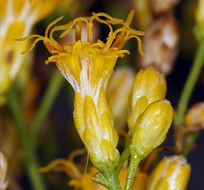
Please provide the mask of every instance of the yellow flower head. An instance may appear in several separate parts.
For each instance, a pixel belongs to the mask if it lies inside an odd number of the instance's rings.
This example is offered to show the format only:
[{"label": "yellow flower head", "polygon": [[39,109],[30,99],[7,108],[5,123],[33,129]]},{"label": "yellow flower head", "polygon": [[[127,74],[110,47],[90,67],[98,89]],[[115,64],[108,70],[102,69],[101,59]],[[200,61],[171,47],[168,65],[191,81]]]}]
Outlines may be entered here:
[{"label": "yellow flower head", "polygon": [[[90,157],[94,165],[101,170],[116,164],[119,157],[119,154],[116,148],[118,141],[118,135],[113,126],[113,121],[110,109],[106,100],[105,89],[108,79],[116,63],[118,57],[122,57],[128,50],[121,50],[121,49],[129,38],[135,38],[139,41],[139,46],[141,53],[141,41],[137,35],[143,35],[143,32],[139,32],[132,29],[129,26],[135,11],[131,11],[126,21],[114,18],[104,13],[95,13],[90,17],[80,17],[69,23],[61,26],[55,26],[49,33],[49,29],[62,18],[58,19],[49,25],[45,33],[45,37],[37,35],[30,36],[29,38],[38,37],[31,46],[31,50],[38,41],[43,40],[46,47],[51,54],[46,63],[55,62],[62,73],[75,90],[74,117],[75,125],[79,134],[87,148],[90,154]],[[107,40],[105,43],[99,40],[97,42],[93,42],[92,38],[93,24],[93,20],[108,26],[110,30]],[[75,30],[76,43],[62,46],[53,38],[53,33],[58,30],[65,31],[61,34],[61,38],[68,33],[73,27]],[[82,23],[85,23],[87,28],[87,41],[81,41],[81,29]],[[115,24],[120,24],[122,27],[114,31],[112,27]]]},{"label": "yellow flower head", "polygon": [[166,81],[163,75],[159,73],[154,69],[151,67],[144,70],[141,70],[136,76],[134,80],[132,94],[129,101],[129,113],[127,121],[128,123],[129,130],[129,134],[132,136],[134,132],[135,128],[135,123],[137,119],[145,110],[148,106],[150,104],[155,101],[162,100],[165,98],[167,86],[166,85]]},{"label": "yellow flower head", "polygon": [[[141,47],[141,39],[137,36],[145,34],[130,28],[129,25],[132,20],[135,11],[131,11],[126,22],[120,19],[116,19],[104,13],[93,13],[93,16],[89,17],[81,17],[77,18],[73,21],[65,25],[60,26],[56,26],[51,30],[49,36],[49,31],[51,27],[62,19],[62,16],[49,25],[45,33],[45,37],[38,35],[33,35],[27,38],[28,39],[37,37],[30,49],[32,49],[38,41],[43,40],[46,47],[51,54],[46,63],[55,62],[62,73],[69,82],[74,88],[75,92],[79,92],[83,94],[83,96],[96,94],[98,88],[105,85],[116,63],[118,57],[123,57],[125,53],[130,53],[126,50],[121,50],[127,41],[131,38],[137,38],[139,45],[139,50],[141,54],[143,53]],[[97,42],[93,42],[92,36],[93,28],[93,22],[95,21],[104,24],[108,26],[110,30],[107,40],[105,43],[99,40]],[[75,38],[76,43],[64,45],[60,45],[53,37],[53,33],[60,30],[64,31],[59,37],[64,37],[71,29],[75,30]],[[82,23],[85,23],[87,28],[87,41],[81,41]],[[122,25],[122,27],[114,31],[113,30],[112,26],[117,24]]]},{"label": "yellow flower head", "polygon": [[118,129],[122,129],[125,127],[125,123],[127,118],[128,108],[128,101],[132,90],[132,86],[134,79],[135,74],[134,73],[130,68],[126,67],[120,67],[115,70],[111,76],[107,86],[107,98],[109,103],[111,107],[113,117],[114,121],[114,126]]},{"label": "yellow flower head", "polygon": [[26,55],[21,55],[22,50],[26,48],[28,44],[27,42],[19,42],[13,41],[18,38],[29,35],[31,31],[34,24],[52,11],[61,0],[0,0],[0,48],[1,52],[0,57],[0,94],[4,93],[9,87],[12,81],[16,76],[21,67]]},{"label": "yellow flower head", "polygon": [[161,160],[160,162],[152,172],[149,178],[149,180],[147,186],[147,190],[162,190],[166,189],[171,190],[185,190],[187,186],[190,175],[191,168],[184,157],[182,156],[169,156],[171,157],[166,157]]},{"label": "yellow flower head", "polygon": [[141,158],[143,158],[147,156],[152,150],[160,145],[165,139],[170,126],[173,119],[173,109],[169,101],[165,100],[161,100],[163,101],[152,102],[154,103],[150,104],[143,114],[137,119],[135,126],[135,131],[133,135],[131,147],[131,154],[135,154]]}]

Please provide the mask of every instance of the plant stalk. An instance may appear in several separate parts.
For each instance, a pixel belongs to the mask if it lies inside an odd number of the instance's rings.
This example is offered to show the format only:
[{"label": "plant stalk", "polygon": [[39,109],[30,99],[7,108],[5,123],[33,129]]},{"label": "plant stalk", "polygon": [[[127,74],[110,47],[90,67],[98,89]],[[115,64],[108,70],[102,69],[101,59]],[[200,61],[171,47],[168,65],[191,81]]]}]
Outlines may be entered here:
[{"label": "plant stalk", "polygon": [[[195,59],[185,84],[179,101],[178,108],[175,114],[174,125],[175,127],[183,123],[185,114],[186,112],[189,101],[198,79],[202,69],[204,61],[204,41],[201,41],[199,45],[198,49],[196,53]],[[188,138],[185,144],[181,153],[185,156],[187,156],[195,141],[199,135],[199,131],[198,133],[192,133]]]},{"label": "plant stalk", "polygon": [[131,155],[130,160],[130,161],[127,177],[126,179],[125,190],[132,190],[132,187],[133,183],[137,168],[141,160],[136,154],[135,155]]},{"label": "plant stalk", "polygon": [[31,126],[30,131],[34,145],[36,144],[38,134],[43,124],[43,123],[47,116],[62,86],[64,81],[64,79],[62,75],[59,71],[56,71],[53,75],[50,82],[48,87],[45,93],[39,108],[37,113],[33,121]]},{"label": "plant stalk", "polygon": [[119,160],[116,170],[117,174],[118,172],[118,175],[125,162],[129,157],[130,155],[129,146],[130,148],[130,142],[129,142],[122,153]]},{"label": "plant stalk", "polygon": [[40,173],[39,172],[37,161],[34,151],[33,144],[32,146],[32,141],[30,140],[30,136],[27,131],[22,116],[20,107],[19,102],[13,89],[11,87],[11,89],[8,94],[9,101],[8,101],[10,109],[14,119],[17,132],[18,133],[21,144],[25,153],[24,155],[26,163],[26,167],[28,175],[31,181],[31,185],[33,190],[45,190],[45,187]]},{"label": "plant stalk", "polygon": [[118,176],[117,172],[114,170],[110,170],[112,171],[104,172],[102,173],[106,180],[109,181],[110,185],[108,188],[110,190],[121,190],[120,182]]},{"label": "plant stalk", "polygon": [[197,81],[202,69],[204,61],[204,41],[200,43],[196,54],[195,59],[189,74],[183,89],[182,92],[181,96],[179,100],[178,108],[175,114],[174,125],[176,126],[183,123],[185,113],[191,96],[197,82]]}]

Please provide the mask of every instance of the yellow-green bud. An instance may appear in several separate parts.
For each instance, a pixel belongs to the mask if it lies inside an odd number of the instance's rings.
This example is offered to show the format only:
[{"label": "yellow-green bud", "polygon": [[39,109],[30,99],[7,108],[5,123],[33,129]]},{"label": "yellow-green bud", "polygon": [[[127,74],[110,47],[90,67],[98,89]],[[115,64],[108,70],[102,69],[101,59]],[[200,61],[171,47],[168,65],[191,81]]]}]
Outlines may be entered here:
[{"label": "yellow-green bud", "polygon": [[163,100],[166,94],[166,88],[167,90],[166,81],[164,77],[164,76],[151,67],[144,70],[141,70],[136,76],[134,81],[133,86],[132,94],[129,101],[129,113],[127,121],[128,123],[129,130],[129,134],[132,136],[134,133],[135,127],[135,123],[137,119],[145,110],[148,106],[151,103],[159,100]]},{"label": "yellow-green bud", "polygon": [[169,156],[171,157],[167,157],[163,158],[153,171],[150,176],[148,182],[146,190],[185,190],[187,186],[190,175],[191,168],[184,157],[182,156]]},{"label": "yellow-green bud", "polygon": [[158,101],[151,104],[148,107],[145,111],[138,119],[135,126],[135,131],[132,139],[132,143],[130,149],[132,155],[136,154],[138,157],[143,158],[147,156],[152,150],[160,145],[165,139],[170,126],[173,119],[173,109],[169,101],[165,100],[161,100],[163,101]]}]

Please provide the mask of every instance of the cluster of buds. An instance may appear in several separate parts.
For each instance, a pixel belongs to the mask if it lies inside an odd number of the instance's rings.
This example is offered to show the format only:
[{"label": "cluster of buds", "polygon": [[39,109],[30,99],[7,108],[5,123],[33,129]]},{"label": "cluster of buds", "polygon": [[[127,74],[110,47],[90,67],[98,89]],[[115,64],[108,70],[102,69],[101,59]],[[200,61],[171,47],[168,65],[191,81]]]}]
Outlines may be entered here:
[{"label": "cluster of buds", "polygon": [[141,115],[150,104],[156,101],[162,100],[165,98],[166,94],[167,87],[166,85],[166,81],[163,75],[157,72],[157,71],[150,67],[150,68],[143,70],[142,70],[138,73],[137,74],[134,80],[132,91],[129,101],[129,111],[127,120],[129,129],[129,133],[131,137],[134,134],[135,130],[135,124],[140,115]]},{"label": "cluster of buds", "polygon": [[27,57],[27,55],[22,55],[21,52],[28,46],[28,42],[16,42],[15,39],[25,36],[29,35],[35,23],[41,19],[45,17],[59,4],[60,0],[17,0],[19,1],[13,0],[0,0],[0,47],[1,51],[0,58],[0,100],[3,95],[10,87],[12,82],[16,77],[22,65]]},{"label": "cluster of buds", "polygon": [[171,157],[166,157],[161,160],[160,162],[152,172],[148,180],[148,182],[146,190],[161,190],[165,189],[178,190],[185,190],[187,186],[190,175],[191,168],[184,157],[182,156],[169,156]]},{"label": "cluster of buds", "polygon": [[166,82],[164,76],[151,67],[145,70],[142,70],[137,74],[133,83],[133,88],[132,93],[130,97],[129,104],[129,114],[127,120],[128,121],[129,133],[131,139],[130,144],[129,150],[130,154],[130,162],[128,174],[125,189],[131,188],[133,181],[133,173],[136,171],[138,163],[146,157],[157,147],[162,144],[165,139],[172,122],[174,112],[170,102],[164,99],[166,94]]},{"label": "cluster of buds", "polygon": [[[119,157],[119,153],[117,149],[118,137],[117,131],[115,129],[111,109],[107,101],[106,94],[106,88],[108,80],[116,63],[118,57],[123,57],[125,53],[130,53],[126,50],[121,50],[129,38],[135,38],[138,40],[140,53],[142,53],[141,46],[141,41],[138,35],[143,35],[143,32],[137,31],[129,27],[130,24],[134,15],[134,11],[131,11],[126,21],[114,18],[104,13],[95,13],[90,17],[80,17],[69,23],[61,26],[57,26],[53,27],[49,35],[49,29],[63,18],[59,18],[49,25],[45,33],[45,37],[34,35],[27,38],[28,39],[37,37],[30,48],[31,50],[38,41],[43,40],[46,47],[51,54],[46,63],[55,62],[57,66],[67,80],[75,90],[74,113],[73,112],[75,126],[90,155],[90,158],[93,164],[101,171],[103,171],[115,167]],[[106,43],[99,40],[97,42],[93,42],[93,20],[108,26],[110,30]],[[62,46],[53,38],[53,32],[60,30],[64,32],[59,36],[61,37],[65,36],[72,28],[75,30],[75,43]],[[87,28],[87,41],[81,41],[82,23],[85,23]],[[122,27],[114,31],[112,27],[115,24],[120,24]]]},{"label": "cluster of buds", "polygon": [[0,152],[0,189],[3,190],[7,189],[8,183],[9,182],[8,179],[7,174],[8,166],[7,159],[5,155],[1,150]]},{"label": "cluster of buds", "polygon": [[133,85],[133,89],[129,104],[130,108],[129,107],[130,112],[128,116],[128,121],[129,133],[132,138],[131,146],[130,149],[131,155],[137,155],[138,157],[143,159],[145,157],[155,148],[159,146],[164,140],[173,119],[173,109],[169,101],[164,100],[166,93],[166,82],[164,77],[152,68],[148,68],[148,69],[140,71],[136,76]]}]

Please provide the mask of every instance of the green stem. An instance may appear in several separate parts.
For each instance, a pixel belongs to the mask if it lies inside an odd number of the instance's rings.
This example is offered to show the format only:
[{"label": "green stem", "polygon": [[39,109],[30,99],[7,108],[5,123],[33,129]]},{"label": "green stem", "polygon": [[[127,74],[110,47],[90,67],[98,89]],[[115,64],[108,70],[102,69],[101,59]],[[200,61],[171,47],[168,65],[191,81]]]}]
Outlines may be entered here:
[{"label": "green stem", "polygon": [[179,101],[178,108],[175,114],[174,125],[176,126],[183,123],[184,117],[188,104],[190,98],[194,89],[196,83],[201,72],[202,66],[203,68],[204,58],[204,42],[201,42],[199,45],[195,58],[194,62],[185,84]]},{"label": "green stem", "polygon": [[31,181],[32,188],[35,190],[44,190],[45,188],[41,175],[39,172],[37,161],[34,151],[33,146],[30,140],[29,134],[27,132],[26,127],[24,123],[23,118],[21,114],[21,110],[20,107],[19,102],[13,89],[11,87],[11,89],[8,95],[9,101],[9,106],[12,114],[15,121],[16,127],[22,146],[24,151],[25,151],[25,155],[26,167],[29,177]]},{"label": "green stem", "polygon": [[104,172],[102,173],[106,180],[109,181],[110,185],[108,188],[110,190],[121,190],[120,181],[119,181],[117,172],[113,170],[110,171],[106,172]]},{"label": "green stem", "polygon": [[117,174],[118,172],[118,175],[125,162],[129,157],[130,155],[129,146],[130,148],[130,141],[127,146],[125,148],[120,157],[116,170]]},{"label": "green stem", "polygon": [[98,183],[105,186],[106,187],[110,190],[121,190],[120,181],[119,181],[117,172],[114,170],[108,170],[110,171],[100,172],[102,173],[97,173],[93,179]]},{"label": "green stem", "polygon": [[110,182],[106,180],[102,174],[101,173],[97,173],[93,178],[94,181],[108,188],[109,187],[111,186]]},{"label": "green stem", "polygon": [[42,100],[41,104],[35,117],[31,126],[30,131],[31,135],[33,139],[34,144],[36,143],[37,137],[41,127],[42,127],[43,123],[51,108],[63,84],[64,80],[63,76],[62,75],[59,71],[56,71],[53,75],[50,82],[48,87]]},{"label": "green stem", "polygon": [[126,180],[125,189],[126,190],[131,190],[132,188],[132,186],[134,179],[137,168],[141,160],[142,159],[138,158],[136,154],[134,156],[133,154],[130,158],[130,162],[127,176]]},{"label": "green stem", "polygon": [[[190,98],[195,87],[197,81],[202,69],[204,61],[204,41],[201,41],[198,48],[192,67],[185,84],[179,101],[178,108],[175,114],[174,125],[175,127],[183,123],[186,111]],[[199,136],[199,132],[195,133],[192,133],[188,138],[184,145],[183,149],[181,153],[185,156],[187,156],[191,148],[195,142],[198,136]]]}]

